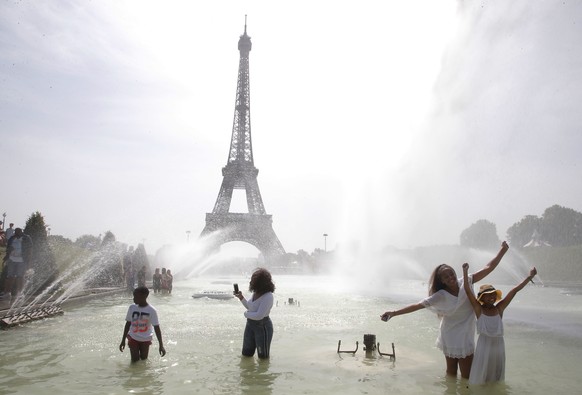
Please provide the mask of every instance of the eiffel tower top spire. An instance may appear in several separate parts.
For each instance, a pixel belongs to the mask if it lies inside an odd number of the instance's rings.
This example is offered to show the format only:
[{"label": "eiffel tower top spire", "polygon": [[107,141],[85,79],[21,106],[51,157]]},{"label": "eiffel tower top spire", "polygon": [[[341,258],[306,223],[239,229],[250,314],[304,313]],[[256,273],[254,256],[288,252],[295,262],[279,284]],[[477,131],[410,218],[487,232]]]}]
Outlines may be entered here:
[{"label": "eiffel tower top spire", "polygon": [[250,92],[249,69],[249,56],[252,46],[251,40],[247,33],[246,14],[245,19],[244,33],[239,37],[238,47],[240,55],[234,117],[231,141],[227,166],[232,163],[254,165],[252,149],[250,113]]},{"label": "eiffel tower top spire", "polygon": [[243,35],[241,35],[239,40],[238,47],[239,51],[241,51],[241,56],[243,56],[243,52],[243,51],[247,52],[244,55],[248,56],[251,49],[252,45],[250,38],[247,34],[247,15],[245,15],[245,20],[244,31]]}]

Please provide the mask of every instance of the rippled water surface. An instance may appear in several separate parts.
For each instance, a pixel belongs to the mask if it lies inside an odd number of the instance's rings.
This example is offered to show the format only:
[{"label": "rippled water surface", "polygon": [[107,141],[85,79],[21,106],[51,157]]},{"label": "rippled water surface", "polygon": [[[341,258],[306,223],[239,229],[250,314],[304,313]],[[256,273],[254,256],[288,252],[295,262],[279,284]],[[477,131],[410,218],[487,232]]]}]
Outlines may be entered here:
[{"label": "rippled water surface", "polygon": [[[578,380],[582,357],[582,299],[579,287],[551,287],[529,286],[518,294],[504,315],[507,362],[506,383],[468,390],[465,380],[445,378],[444,356],[434,347],[439,321],[428,310],[397,317],[385,324],[378,319],[381,312],[424,298],[426,285],[421,282],[395,282],[381,290],[349,288],[349,281],[340,281],[327,277],[301,276],[275,276],[277,304],[271,314],[275,330],[270,361],[239,357],[244,327],[243,307],[238,300],[193,299],[190,295],[199,290],[230,290],[232,282],[238,282],[244,292],[249,278],[200,278],[177,282],[172,295],[150,294],[149,302],[158,309],[167,352],[164,358],[159,357],[155,338],[148,361],[130,364],[129,350],[121,354],[118,349],[127,308],[131,301],[130,295],[110,296],[65,309],[64,315],[0,332],[2,351],[0,357],[0,394],[333,394],[451,394],[458,393],[519,394],[579,394]],[[396,362],[384,357],[366,355],[362,348],[363,334],[375,334],[383,353],[390,350],[390,343],[395,342]],[[357,354],[336,354],[339,339],[343,349],[354,349],[357,340],[360,344]],[[293,305],[287,304],[289,297],[299,302]],[[506,292],[511,286],[498,286]]]}]

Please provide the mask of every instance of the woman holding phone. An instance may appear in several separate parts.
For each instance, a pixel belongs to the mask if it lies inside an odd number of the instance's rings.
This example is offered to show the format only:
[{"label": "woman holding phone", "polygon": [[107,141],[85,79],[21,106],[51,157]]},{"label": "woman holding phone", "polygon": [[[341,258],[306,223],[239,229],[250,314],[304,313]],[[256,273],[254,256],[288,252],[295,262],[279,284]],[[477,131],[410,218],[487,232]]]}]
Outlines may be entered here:
[{"label": "woman holding phone", "polygon": [[259,358],[264,359],[269,358],[270,352],[270,346],[273,335],[273,324],[269,317],[269,314],[273,305],[274,298],[273,294],[275,287],[270,272],[262,267],[253,272],[249,285],[249,289],[252,293],[251,297],[248,301],[238,289],[238,285],[236,283],[234,294],[241,302],[246,309],[244,315],[247,319],[243,339],[242,356],[253,356],[256,350]]}]

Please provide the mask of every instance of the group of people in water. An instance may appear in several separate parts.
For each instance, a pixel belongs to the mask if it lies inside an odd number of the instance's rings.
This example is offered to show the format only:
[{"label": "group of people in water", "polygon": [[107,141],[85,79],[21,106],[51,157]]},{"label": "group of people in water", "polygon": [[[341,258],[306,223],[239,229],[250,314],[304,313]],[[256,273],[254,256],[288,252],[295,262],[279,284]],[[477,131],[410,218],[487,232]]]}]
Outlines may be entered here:
[{"label": "group of people in water", "polygon": [[[437,314],[440,319],[440,329],[436,344],[444,353],[446,364],[446,375],[456,376],[459,370],[462,378],[469,380],[469,384],[480,384],[505,380],[505,351],[502,316],[505,310],[515,296],[537,273],[535,267],[530,270],[529,275],[513,288],[502,298],[502,292],[489,284],[480,285],[478,294],[474,295],[473,286],[484,279],[498,266],[509,247],[507,243],[503,242],[499,251],[493,259],[477,271],[469,273],[469,263],[462,264],[462,276],[458,277],[454,269],[446,264],[438,265],[430,275],[428,296],[420,301],[396,310],[383,312],[380,317],[385,322],[397,316],[411,313],[425,308]],[[269,271],[262,267],[253,272],[249,284],[249,291],[253,292],[248,300],[235,286],[234,295],[239,299],[246,310],[243,314],[247,320],[243,337],[242,355],[249,357],[256,353],[260,359],[270,358],[270,346],[273,336],[273,324],[269,316],[273,306],[275,286]],[[146,287],[139,287],[134,290],[134,303],[128,310],[120,350],[124,350],[127,337],[132,361],[147,359],[149,348],[154,332],[159,343],[159,352],[163,357],[166,353],[163,345],[161,331],[156,310],[146,302],[149,291]],[[475,349],[475,332],[479,335]]]},{"label": "group of people in water", "polygon": [[[462,378],[469,379],[469,384],[483,384],[489,382],[503,381],[505,377],[505,350],[502,319],[504,311],[514,297],[538,273],[535,267],[530,270],[529,275],[509,292],[505,298],[501,299],[502,293],[489,284],[482,284],[476,297],[473,292],[473,285],[482,280],[496,268],[509,248],[507,243],[503,242],[500,250],[494,258],[482,268],[469,275],[469,263],[462,264],[463,276],[459,277],[451,266],[444,264],[437,266],[430,277],[428,297],[418,302],[393,311],[387,311],[380,316],[383,322],[397,316],[414,312],[426,308],[438,315],[440,319],[440,329],[436,344],[445,356],[447,375],[456,376],[459,369]],[[475,349],[475,331],[480,335]]]},{"label": "group of people in water", "polygon": [[170,269],[162,268],[160,273],[160,268],[156,268],[152,280],[152,287],[155,293],[166,293],[171,294],[173,286],[173,276]]}]

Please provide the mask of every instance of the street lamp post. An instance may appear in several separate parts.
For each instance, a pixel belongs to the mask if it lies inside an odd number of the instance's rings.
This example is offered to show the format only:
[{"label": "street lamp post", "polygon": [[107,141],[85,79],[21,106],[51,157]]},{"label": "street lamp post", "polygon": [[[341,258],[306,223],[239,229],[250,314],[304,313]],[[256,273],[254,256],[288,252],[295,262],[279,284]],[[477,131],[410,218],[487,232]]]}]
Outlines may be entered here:
[{"label": "street lamp post", "polygon": [[327,244],[326,242],[328,234],[326,233],[323,234],[324,240],[324,252],[327,252]]},{"label": "street lamp post", "polygon": [[187,237],[187,242],[189,242],[189,239],[191,231],[189,230],[186,231]]}]

